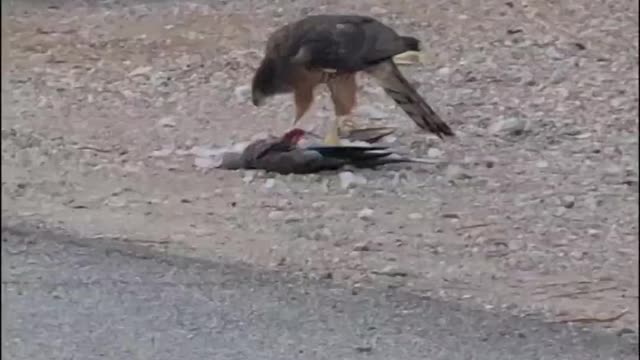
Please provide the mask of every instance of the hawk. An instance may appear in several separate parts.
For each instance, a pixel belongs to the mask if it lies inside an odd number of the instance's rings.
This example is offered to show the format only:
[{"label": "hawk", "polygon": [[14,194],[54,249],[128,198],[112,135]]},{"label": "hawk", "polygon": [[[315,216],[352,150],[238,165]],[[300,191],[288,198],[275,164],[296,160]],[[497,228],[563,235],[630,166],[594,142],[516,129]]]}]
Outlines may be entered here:
[{"label": "hawk", "polygon": [[326,84],[329,89],[335,112],[335,117],[325,138],[325,144],[339,145],[339,135],[345,126],[352,122],[350,115],[356,103],[356,73],[363,72],[375,78],[385,91],[419,127],[435,134],[441,138],[455,135],[451,129],[426,102],[403,75],[394,62],[392,57],[420,50],[420,41],[413,37],[401,36],[389,27],[371,17],[352,15],[314,15],[286,25],[273,32],[268,39],[264,56],[252,80],[252,101],[255,106],[261,106],[268,97],[280,94],[293,93],[296,111],[293,123],[294,127],[311,106],[314,96],[314,89],[321,84]]},{"label": "hawk", "polygon": [[[308,133],[301,129],[295,128],[279,137],[273,136],[256,140],[250,143],[241,152],[223,152],[218,168],[231,170],[244,169],[259,169],[282,174],[288,174],[292,173],[305,174],[329,170],[336,170],[348,165],[360,168],[369,168],[394,163],[434,163],[427,160],[407,157],[394,153],[385,146],[365,145],[330,146],[324,145],[301,145],[300,142]],[[376,134],[364,134],[368,141],[375,142],[380,137]]]}]

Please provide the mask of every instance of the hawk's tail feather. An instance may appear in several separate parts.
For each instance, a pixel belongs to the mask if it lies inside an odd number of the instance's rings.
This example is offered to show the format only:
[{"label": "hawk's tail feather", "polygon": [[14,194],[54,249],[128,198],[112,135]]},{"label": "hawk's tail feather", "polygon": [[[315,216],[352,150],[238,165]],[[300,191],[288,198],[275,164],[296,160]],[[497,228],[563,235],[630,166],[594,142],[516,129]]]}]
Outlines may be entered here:
[{"label": "hawk's tail feather", "polygon": [[455,136],[454,132],[426,102],[404,76],[393,62],[388,61],[380,64],[370,71],[370,72],[380,83],[384,90],[403,110],[416,124],[419,127],[433,133],[441,138],[444,136]]},{"label": "hawk's tail feather", "polygon": [[416,38],[408,36],[401,36],[401,38],[405,45],[407,49],[407,51],[420,51],[420,41]]}]

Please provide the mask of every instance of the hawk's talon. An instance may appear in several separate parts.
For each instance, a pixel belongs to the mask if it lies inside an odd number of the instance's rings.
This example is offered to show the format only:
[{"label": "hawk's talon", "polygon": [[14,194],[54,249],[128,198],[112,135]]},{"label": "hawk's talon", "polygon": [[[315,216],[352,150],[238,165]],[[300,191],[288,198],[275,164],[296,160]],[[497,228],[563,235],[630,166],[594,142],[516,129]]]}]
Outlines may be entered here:
[{"label": "hawk's talon", "polygon": [[328,146],[339,146],[341,143],[340,137],[336,134],[334,133],[328,133],[325,138],[324,140],[324,144]]},{"label": "hawk's talon", "polygon": [[338,132],[342,137],[346,137],[350,135],[352,131],[357,130],[355,129],[361,128],[360,127],[356,121],[350,116],[345,116],[341,118],[341,120],[338,125]]}]

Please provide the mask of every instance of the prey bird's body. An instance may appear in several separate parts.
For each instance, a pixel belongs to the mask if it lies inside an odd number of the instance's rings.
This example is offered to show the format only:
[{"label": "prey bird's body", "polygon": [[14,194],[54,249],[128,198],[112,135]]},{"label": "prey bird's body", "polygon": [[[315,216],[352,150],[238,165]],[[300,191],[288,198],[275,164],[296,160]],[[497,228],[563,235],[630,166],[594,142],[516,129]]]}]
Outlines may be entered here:
[{"label": "prey bird's body", "polygon": [[[341,146],[314,145],[302,146],[298,143],[307,133],[300,129],[294,129],[279,137],[271,136],[253,141],[240,152],[225,152],[218,167],[224,169],[259,169],[284,174],[296,173],[301,174],[318,172],[328,170],[336,170],[347,165],[363,168],[369,168],[392,163],[419,162],[432,163],[425,160],[406,157],[394,153],[386,147],[382,146],[363,145]],[[377,140],[375,135],[369,138],[373,141]]]},{"label": "prey bird's body", "polygon": [[452,130],[433,110],[406,79],[393,61],[393,57],[401,54],[420,50],[420,43],[416,38],[398,35],[393,29],[370,17],[353,15],[318,15],[307,17],[279,28],[268,39],[264,56],[254,76],[252,83],[252,101],[257,106],[261,105],[268,96],[293,92],[296,110],[294,125],[303,117],[313,102],[315,88],[322,83],[328,86],[334,106],[336,118],[324,142],[335,145],[339,142],[339,131],[349,120],[356,103],[356,74],[363,71],[375,78],[385,91],[407,114],[420,128],[425,129],[441,137],[454,135]]}]

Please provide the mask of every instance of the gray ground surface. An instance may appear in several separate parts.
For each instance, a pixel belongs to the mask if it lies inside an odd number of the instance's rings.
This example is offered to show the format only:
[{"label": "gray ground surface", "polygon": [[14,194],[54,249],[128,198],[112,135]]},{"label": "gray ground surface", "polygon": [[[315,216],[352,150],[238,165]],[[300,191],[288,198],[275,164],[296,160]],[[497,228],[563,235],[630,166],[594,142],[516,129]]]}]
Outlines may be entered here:
[{"label": "gray ground surface", "polygon": [[[540,315],[548,320],[595,324],[615,330],[638,327],[638,2],[617,0],[439,1],[408,0],[294,1],[255,0],[251,1],[175,1],[149,2],[3,1],[2,42],[2,214],[6,222],[42,221],[80,233],[83,239],[100,242],[102,238],[148,239],[157,250],[207,259],[219,257],[249,263],[264,269],[278,269],[334,279],[348,287],[393,287],[479,308]],[[442,160],[443,166],[391,167],[376,171],[357,171],[367,182],[342,190],[337,175],[273,176],[259,173],[210,171],[202,159],[209,148],[247,139],[262,131],[281,132],[289,126],[294,112],[289,97],[276,98],[265,108],[255,109],[246,98],[249,81],[262,53],[267,34],[277,26],[313,12],[370,13],[399,30],[422,39],[430,58],[424,66],[402,68],[427,99],[458,133],[458,139],[444,142],[416,131],[415,126],[372,82],[361,79],[359,122],[400,126],[393,147]],[[302,124],[309,127],[328,119],[332,111],[324,95]],[[373,211],[369,217],[357,217],[365,207]]]},{"label": "gray ground surface", "polygon": [[638,347],[618,337],[571,330],[567,325],[549,325],[536,321],[470,310],[451,304],[391,291],[363,291],[355,294],[349,289],[333,285],[328,281],[311,280],[279,273],[267,273],[250,268],[164,255],[117,240],[92,241],[25,227],[2,229],[3,357],[16,360],[61,359],[355,359],[577,359],[634,359]]}]

